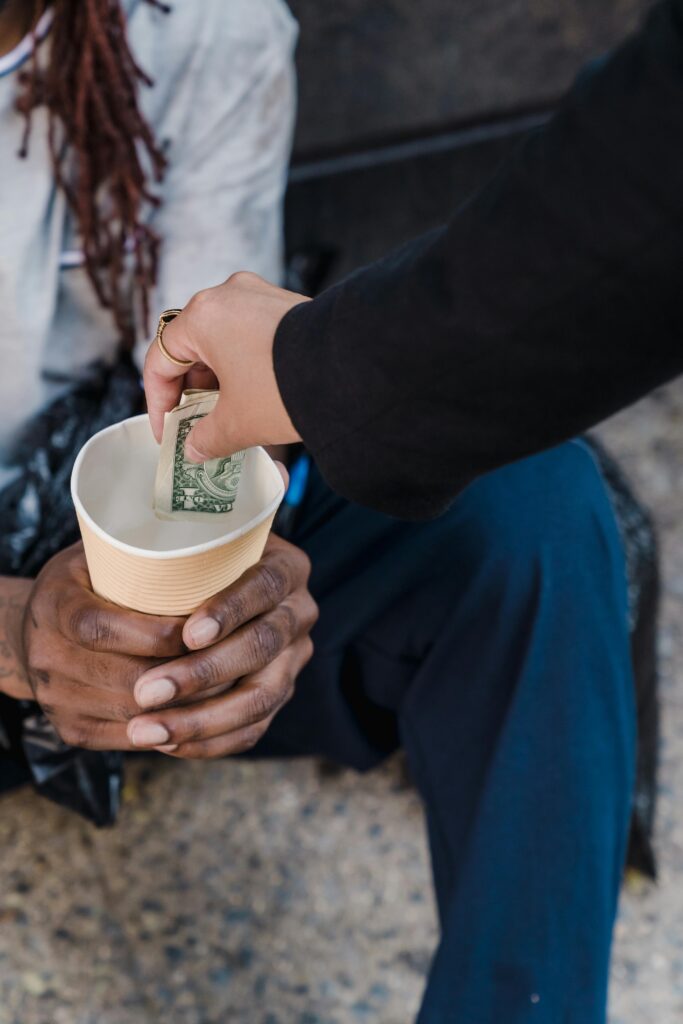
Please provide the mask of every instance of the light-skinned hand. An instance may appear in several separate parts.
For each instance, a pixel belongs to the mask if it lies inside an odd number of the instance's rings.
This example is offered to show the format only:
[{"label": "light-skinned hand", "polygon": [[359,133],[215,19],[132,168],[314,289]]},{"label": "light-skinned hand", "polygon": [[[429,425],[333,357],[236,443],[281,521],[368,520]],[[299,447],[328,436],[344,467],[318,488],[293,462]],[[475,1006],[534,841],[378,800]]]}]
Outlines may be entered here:
[{"label": "light-skinned hand", "polygon": [[186,454],[191,461],[200,462],[258,444],[273,445],[290,443],[300,440],[281,399],[273,366],[273,341],[279,322],[292,307],[309,300],[304,296],[276,287],[254,274],[244,272],[232,275],[224,284],[196,293],[179,316],[166,326],[163,335],[164,346],[177,359],[194,361],[195,365],[189,370],[176,365],[164,356],[155,341],[150,345],[145,362],[144,381],[150,420],[157,441],[161,440],[164,414],[177,404],[182,390],[189,387],[220,387],[220,397],[214,411],[199,422],[189,434],[186,443]]}]

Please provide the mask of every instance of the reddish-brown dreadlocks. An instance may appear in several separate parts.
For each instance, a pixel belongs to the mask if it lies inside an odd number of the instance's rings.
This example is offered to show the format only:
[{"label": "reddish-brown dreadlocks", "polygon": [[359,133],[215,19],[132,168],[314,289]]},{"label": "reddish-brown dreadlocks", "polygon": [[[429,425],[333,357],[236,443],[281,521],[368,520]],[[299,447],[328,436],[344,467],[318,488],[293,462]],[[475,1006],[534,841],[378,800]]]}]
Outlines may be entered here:
[{"label": "reddish-brown dreadlocks", "polygon": [[[166,162],[136,101],[138,86],[153,84],[136,62],[128,46],[124,16],[119,0],[53,0],[53,15],[48,58],[43,67],[36,46],[32,66],[22,74],[17,109],[27,118],[21,156],[27,153],[33,111],[44,104],[49,114],[49,146],[57,184],[64,192],[80,232],[86,270],[101,304],[110,309],[124,340],[132,341],[131,296],[125,285],[124,269],[131,261],[133,276],[133,301],[139,303],[145,323],[148,318],[149,291],[156,279],[159,239],[141,219],[144,204],[159,202],[148,189],[148,176],[160,182]],[[158,0],[145,1],[166,12],[170,9]]]}]

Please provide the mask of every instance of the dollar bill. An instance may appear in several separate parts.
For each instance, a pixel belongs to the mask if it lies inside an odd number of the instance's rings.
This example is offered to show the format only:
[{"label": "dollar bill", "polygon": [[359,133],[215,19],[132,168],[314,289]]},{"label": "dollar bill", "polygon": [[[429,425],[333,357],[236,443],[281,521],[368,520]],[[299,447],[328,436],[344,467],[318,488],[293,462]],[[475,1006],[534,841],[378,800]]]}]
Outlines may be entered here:
[{"label": "dollar bill", "polygon": [[193,390],[183,392],[179,405],[165,416],[162,442],[154,492],[154,511],[159,519],[191,520],[200,517],[220,515],[231,512],[236,502],[245,452],[244,450],[199,464],[187,461],[185,457],[185,439],[197,422],[212,411],[218,399],[218,391]]}]

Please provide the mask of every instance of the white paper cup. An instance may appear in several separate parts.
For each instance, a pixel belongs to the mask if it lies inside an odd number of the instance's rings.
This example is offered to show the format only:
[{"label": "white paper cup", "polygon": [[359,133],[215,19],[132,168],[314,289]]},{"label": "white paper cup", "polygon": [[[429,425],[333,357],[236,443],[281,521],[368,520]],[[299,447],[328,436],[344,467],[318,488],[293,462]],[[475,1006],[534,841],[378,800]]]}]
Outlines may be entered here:
[{"label": "white paper cup", "polygon": [[160,452],[146,415],[140,415],[100,431],[83,446],[74,465],[71,486],[93,589],[99,595],[124,607],[159,615],[188,615],[208,598],[236,580],[261,557],[277,509],[284,495],[284,485],[278,469],[262,447],[247,450],[235,505],[230,513],[181,522],[158,520],[153,510],[153,486]]}]

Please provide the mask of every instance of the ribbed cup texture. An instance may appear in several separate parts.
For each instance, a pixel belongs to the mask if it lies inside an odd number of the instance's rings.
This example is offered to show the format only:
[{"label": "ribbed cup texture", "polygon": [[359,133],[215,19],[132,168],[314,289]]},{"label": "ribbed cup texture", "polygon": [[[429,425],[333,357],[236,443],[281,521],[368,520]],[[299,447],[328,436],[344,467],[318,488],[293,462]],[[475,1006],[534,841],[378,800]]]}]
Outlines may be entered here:
[{"label": "ribbed cup texture", "polygon": [[78,516],[93,591],[103,598],[133,610],[159,615],[189,615],[207,599],[231,584],[261,558],[273,520],[274,515],[242,536],[205,552],[182,557],[152,558],[125,552],[103,540]]}]

